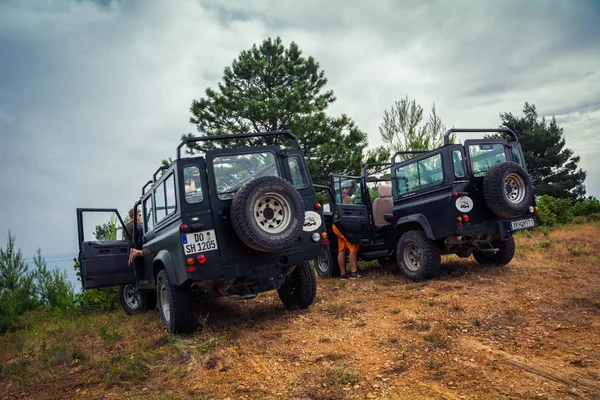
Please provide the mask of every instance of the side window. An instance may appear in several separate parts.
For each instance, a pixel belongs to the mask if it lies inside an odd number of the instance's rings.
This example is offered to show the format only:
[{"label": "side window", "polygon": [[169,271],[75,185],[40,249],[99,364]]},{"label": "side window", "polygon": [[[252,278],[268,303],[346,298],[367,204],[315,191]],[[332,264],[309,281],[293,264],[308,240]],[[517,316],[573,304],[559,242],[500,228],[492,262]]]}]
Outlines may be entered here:
[{"label": "side window", "polygon": [[184,189],[186,202],[189,204],[194,204],[199,203],[203,201],[203,195],[201,183],[200,178],[200,169],[196,166],[186,166],[184,169]]},{"label": "side window", "polygon": [[164,180],[155,190],[155,203],[156,221],[159,222],[166,217],[166,209],[165,190],[164,192],[165,186]]},{"label": "side window", "polygon": [[334,180],[335,200],[337,204],[362,204],[361,191],[361,183],[360,179],[356,179],[343,177],[335,177]]},{"label": "side window", "polygon": [[294,155],[288,158],[288,163],[290,170],[292,179],[292,183],[294,187],[299,188],[305,188],[307,185],[307,181],[304,170],[301,163],[300,158]]},{"label": "side window", "polygon": [[172,172],[154,191],[155,200],[156,218],[157,223],[164,219],[175,212],[176,208],[175,196],[174,175]]},{"label": "side window", "polygon": [[396,168],[396,179],[398,183],[398,190],[400,194],[422,189],[442,183],[444,179],[442,165],[441,154],[436,154],[436,155],[408,164],[406,164]]},{"label": "side window", "polygon": [[453,152],[452,150],[452,155],[454,171],[454,176],[457,178],[464,178],[465,176],[464,162],[462,152],[458,150],[454,150]]},{"label": "side window", "polygon": [[512,151],[513,160],[523,167],[524,167],[521,152],[518,148],[513,148]]},{"label": "side window", "polygon": [[150,195],[143,203],[143,213],[145,232],[151,231],[154,227],[153,222],[153,207],[152,198]]},{"label": "side window", "polygon": [[167,215],[170,215],[174,213],[176,209],[176,197],[174,180],[174,176],[172,173],[165,181],[166,200],[167,206]]}]

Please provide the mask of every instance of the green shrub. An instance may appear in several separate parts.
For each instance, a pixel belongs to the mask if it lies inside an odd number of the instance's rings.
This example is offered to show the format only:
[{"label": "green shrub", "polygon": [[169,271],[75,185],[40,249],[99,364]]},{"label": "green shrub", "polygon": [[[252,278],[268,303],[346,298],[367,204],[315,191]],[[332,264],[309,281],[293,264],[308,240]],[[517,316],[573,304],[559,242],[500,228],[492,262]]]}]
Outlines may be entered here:
[{"label": "green shrub", "polygon": [[562,199],[558,200],[551,196],[547,195],[543,195],[537,202],[538,210],[538,216],[540,221],[540,225],[547,226],[552,226],[556,224],[565,224],[570,223],[573,215],[573,207],[570,199]]},{"label": "green shrub", "polygon": [[48,270],[46,262],[39,248],[33,261],[36,268],[34,274],[34,278],[37,298],[41,304],[48,306],[56,313],[63,314],[74,305],[74,290],[73,286],[69,281],[65,271],[60,271],[56,269]]},{"label": "green shrub", "polygon": [[585,223],[587,222],[587,218],[584,216],[574,216],[571,222],[574,224],[580,225]]},{"label": "green shrub", "polygon": [[596,222],[600,221],[600,213],[592,213],[587,216],[587,220],[591,222]]},{"label": "green shrub", "polygon": [[579,201],[574,204],[572,208],[572,212],[574,216],[581,216],[586,217],[592,214],[600,214],[600,200],[590,195],[587,199]]}]

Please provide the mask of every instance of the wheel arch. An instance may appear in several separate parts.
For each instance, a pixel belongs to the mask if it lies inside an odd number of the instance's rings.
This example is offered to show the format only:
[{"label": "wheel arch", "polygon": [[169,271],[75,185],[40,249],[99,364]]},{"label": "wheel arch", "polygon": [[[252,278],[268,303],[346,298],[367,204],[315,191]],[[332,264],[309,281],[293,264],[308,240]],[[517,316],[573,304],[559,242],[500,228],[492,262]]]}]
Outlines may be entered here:
[{"label": "wheel arch", "polygon": [[426,217],[422,214],[415,214],[399,218],[396,222],[394,228],[394,232],[397,238],[398,238],[404,233],[410,230],[421,230],[425,233],[426,237],[432,240],[435,240],[432,229]]},{"label": "wheel arch", "polygon": [[170,282],[174,283],[179,282],[172,259],[168,251],[162,249],[156,256],[153,261],[153,271],[155,283],[157,280],[157,276],[159,272],[163,269],[165,269]]}]

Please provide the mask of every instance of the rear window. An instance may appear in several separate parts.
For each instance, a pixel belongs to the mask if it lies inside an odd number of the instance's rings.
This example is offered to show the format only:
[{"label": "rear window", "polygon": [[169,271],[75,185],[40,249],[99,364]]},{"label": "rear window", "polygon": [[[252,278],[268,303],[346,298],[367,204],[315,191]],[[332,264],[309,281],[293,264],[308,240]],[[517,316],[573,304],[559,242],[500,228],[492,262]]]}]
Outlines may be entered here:
[{"label": "rear window", "polygon": [[263,176],[275,176],[280,177],[280,173],[277,166],[274,153],[270,152],[265,152],[261,153],[241,154],[215,157],[213,161],[213,167],[217,189],[217,194],[220,200],[224,200],[231,199],[234,193],[244,184],[255,178]]},{"label": "rear window", "polygon": [[184,189],[186,202],[189,204],[194,204],[199,203],[203,201],[203,197],[202,186],[200,178],[200,171],[198,167],[194,165],[190,166],[186,166],[184,169]]},{"label": "rear window", "polygon": [[507,161],[504,149],[504,145],[498,143],[494,144],[487,144],[469,145],[469,152],[472,165],[473,174],[476,176],[484,176],[491,167],[497,164],[503,163]]}]

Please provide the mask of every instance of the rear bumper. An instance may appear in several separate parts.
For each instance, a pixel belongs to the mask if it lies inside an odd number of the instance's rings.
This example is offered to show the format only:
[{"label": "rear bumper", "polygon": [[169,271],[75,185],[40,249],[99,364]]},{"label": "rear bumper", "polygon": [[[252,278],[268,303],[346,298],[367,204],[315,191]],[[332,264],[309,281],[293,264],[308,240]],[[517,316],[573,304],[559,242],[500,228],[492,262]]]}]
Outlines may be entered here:
[{"label": "rear bumper", "polygon": [[499,221],[488,221],[477,224],[466,224],[462,227],[458,227],[456,233],[459,234],[463,234],[475,236],[490,235],[499,235],[500,240],[506,240],[514,231],[521,230],[519,229],[511,229],[511,222],[514,222],[524,220],[533,219],[534,225],[533,227],[523,229],[532,229],[538,224],[538,216],[526,215],[525,216],[517,217]]},{"label": "rear bumper", "polygon": [[222,281],[246,277],[250,278],[255,277],[262,277],[266,275],[273,275],[282,274],[293,266],[302,264],[303,262],[315,259],[323,246],[320,243],[310,248],[282,254],[278,254],[270,256],[266,252],[264,256],[245,259],[241,261],[214,266],[207,266],[205,267],[197,265],[197,270],[193,272],[188,272],[188,278],[193,281],[199,280]]}]

